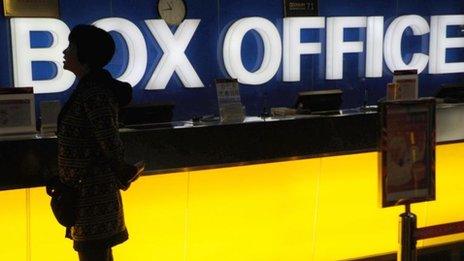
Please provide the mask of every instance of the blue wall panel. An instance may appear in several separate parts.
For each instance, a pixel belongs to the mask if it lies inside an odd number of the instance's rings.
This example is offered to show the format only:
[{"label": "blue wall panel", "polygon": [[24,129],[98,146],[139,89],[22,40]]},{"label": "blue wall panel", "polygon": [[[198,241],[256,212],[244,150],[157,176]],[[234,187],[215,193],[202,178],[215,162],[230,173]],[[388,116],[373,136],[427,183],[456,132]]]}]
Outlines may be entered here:
[{"label": "blue wall panel", "polygon": [[[256,16],[266,18],[274,24],[282,36],[283,24],[283,9],[282,0],[238,0],[234,1],[208,0],[187,0],[187,19],[201,19],[201,23],[187,49],[186,54],[205,86],[204,88],[184,88],[176,74],[172,76],[165,90],[144,90],[163,53],[145,23],[145,19],[158,19],[157,8],[157,1],[139,0],[60,0],[60,17],[70,28],[81,23],[92,23],[99,19],[109,17],[121,17],[132,21],[143,33],[148,49],[148,62],[146,72],[140,83],[134,86],[134,103],[171,102],[176,104],[175,119],[183,120],[202,115],[217,114],[217,102],[213,79],[229,77],[224,67],[222,56],[222,46],[224,37],[231,24],[241,18]],[[322,42],[322,54],[314,55],[302,55],[301,60],[301,82],[282,82],[282,64],[273,79],[264,84],[255,86],[242,84],[240,88],[243,102],[249,115],[258,115],[266,108],[282,106],[292,106],[299,91],[339,88],[344,91],[343,100],[343,108],[357,107],[367,104],[374,104],[385,95],[385,85],[392,80],[392,74],[384,63],[382,78],[364,78],[364,54],[344,54],[344,80],[325,80],[325,30],[302,30],[302,42]],[[377,0],[360,0],[354,1],[326,0],[319,2],[319,14],[324,17],[339,16],[385,16],[385,31],[392,20],[401,15],[413,14],[420,15],[430,22],[430,15],[464,14],[464,2],[455,0],[436,1],[432,0],[391,1]],[[0,86],[13,86],[9,19],[1,17],[0,22]],[[420,96],[429,96],[434,94],[443,83],[462,82],[464,74],[429,75],[427,67],[420,76]],[[262,58],[262,42],[255,32],[249,32],[244,39],[242,55],[245,67],[250,70],[256,69]],[[402,55],[407,62],[416,51],[428,54],[428,34],[424,36],[413,36],[409,30],[404,34]],[[112,33],[119,49],[108,68],[115,77],[121,75],[127,64],[127,54],[124,41],[117,33]],[[46,78],[54,75],[53,66],[41,63],[33,65],[35,77]],[[345,31],[345,40],[354,41],[365,41],[365,29],[351,29]],[[69,96],[71,89],[61,93],[36,95],[36,101],[58,99],[64,103]],[[447,62],[464,62],[464,49],[448,50]],[[448,35],[454,37],[464,37],[460,27],[449,28]],[[43,43],[43,35],[33,35],[33,42]]]}]

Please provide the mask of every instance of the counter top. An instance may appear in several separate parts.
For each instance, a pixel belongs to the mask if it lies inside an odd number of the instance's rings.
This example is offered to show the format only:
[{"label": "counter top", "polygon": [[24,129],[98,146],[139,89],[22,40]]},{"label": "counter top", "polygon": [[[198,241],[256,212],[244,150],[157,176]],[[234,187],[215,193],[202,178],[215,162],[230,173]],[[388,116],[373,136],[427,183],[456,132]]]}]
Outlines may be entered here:
[{"label": "counter top", "polygon": [[[248,117],[244,123],[224,124],[217,122],[196,123],[190,122],[176,122],[169,125],[151,125],[138,128],[119,130],[125,146],[126,159],[130,162],[145,160],[147,175],[182,171],[297,159],[371,151],[376,151],[378,147],[379,120],[377,112],[356,110],[348,110],[336,115],[309,115],[273,118]],[[21,134],[21,135],[0,136],[0,190],[44,185],[46,178],[56,173],[57,144],[55,135]],[[437,111],[437,140],[440,141],[440,130],[448,130],[448,126],[442,126],[441,122],[448,124],[454,120],[448,119],[450,115],[462,115],[463,106],[440,107]],[[464,139],[464,132],[454,129],[452,135],[447,131],[445,141]],[[440,120],[439,115],[447,119],[446,121]]]}]

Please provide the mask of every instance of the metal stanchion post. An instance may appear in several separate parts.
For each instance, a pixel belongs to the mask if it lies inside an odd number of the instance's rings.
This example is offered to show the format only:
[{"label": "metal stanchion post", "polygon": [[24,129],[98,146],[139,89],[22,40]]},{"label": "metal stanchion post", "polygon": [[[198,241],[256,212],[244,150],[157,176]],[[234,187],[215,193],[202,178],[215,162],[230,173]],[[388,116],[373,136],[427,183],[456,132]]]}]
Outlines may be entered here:
[{"label": "metal stanchion post", "polygon": [[398,252],[397,261],[416,261],[417,259],[416,244],[416,240],[414,236],[415,231],[417,227],[417,220],[416,215],[410,212],[410,205],[406,203],[405,208],[406,212],[400,215],[400,228],[399,239],[400,247]]}]

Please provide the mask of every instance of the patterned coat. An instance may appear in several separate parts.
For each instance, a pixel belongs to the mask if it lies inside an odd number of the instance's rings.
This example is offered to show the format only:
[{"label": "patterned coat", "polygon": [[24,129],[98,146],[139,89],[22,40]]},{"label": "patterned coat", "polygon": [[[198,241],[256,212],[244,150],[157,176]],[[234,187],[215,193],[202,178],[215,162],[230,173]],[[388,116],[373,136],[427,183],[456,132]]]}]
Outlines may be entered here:
[{"label": "patterned coat", "polygon": [[104,70],[88,73],[82,78],[69,99],[61,111],[58,120],[58,165],[59,177],[62,182],[77,189],[78,193],[77,214],[76,224],[67,229],[66,236],[74,241],[74,249],[79,252],[89,247],[111,247],[128,239],[128,235],[124,221],[122,202],[120,193],[112,166],[123,161],[123,149],[118,130],[118,112],[121,102],[125,102],[132,97],[118,97],[119,89],[124,89],[123,94],[131,95],[131,86],[114,80],[108,72]]}]

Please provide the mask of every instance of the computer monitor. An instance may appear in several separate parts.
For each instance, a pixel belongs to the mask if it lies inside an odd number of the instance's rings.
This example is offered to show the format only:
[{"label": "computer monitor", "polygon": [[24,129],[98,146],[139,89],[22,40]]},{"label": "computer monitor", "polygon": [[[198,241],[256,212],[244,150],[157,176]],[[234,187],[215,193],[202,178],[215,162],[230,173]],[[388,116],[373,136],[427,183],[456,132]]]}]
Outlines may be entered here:
[{"label": "computer monitor", "polygon": [[435,95],[436,98],[440,98],[444,99],[445,102],[450,103],[460,103],[464,102],[464,83],[456,83],[452,84],[443,84],[439,90]]},{"label": "computer monitor", "polygon": [[136,126],[153,124],[162,123],[171,123],[173,115],[174,104],[170,103],[164,103],[162,104],[148,104],[136,105],[128,106],[122,109],[120,115],[120,121],[121,125],[126,126]]},{"label": "computer monitor", "polygon": [[303,92],[299,92],[295,107],[298,113],[305,113],[330,112],[339,111],[342,101],[342,91],[339,89],[330,89],[332,90],[311,91]]}]

